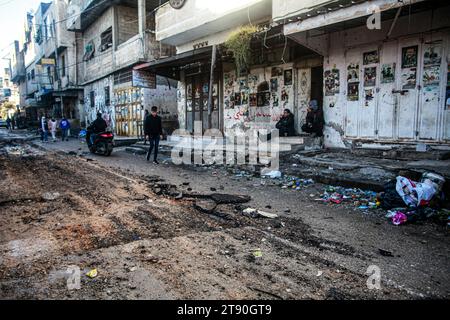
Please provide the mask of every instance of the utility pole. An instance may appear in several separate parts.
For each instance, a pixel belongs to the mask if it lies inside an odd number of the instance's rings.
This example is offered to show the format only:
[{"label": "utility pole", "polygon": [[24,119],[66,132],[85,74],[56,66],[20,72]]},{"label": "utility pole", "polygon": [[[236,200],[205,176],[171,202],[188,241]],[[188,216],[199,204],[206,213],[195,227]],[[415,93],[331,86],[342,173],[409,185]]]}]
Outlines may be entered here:
[{"label": "utility pole", "polygon": [[214,72],[216,60],[216,45],[213,45],[212,50],[211,68],[210,73],[210,79],[208,97],[208,120],[207,125],[208,123],[208,129],[212,129],[212,112],[213,94],[214,76]]},{"label": "utility pole", "polygon": [[[60,76],[58,66],[58,39],[57,34],[55,21],[53,21],[54,40],[55,46],[55,73],[57,77],[58,78],[54,80],[60,80]],[[59,96],[60,100],[61,111],[61,115],[64,119],[64,110],[63,97],[61,93]],[[58,85],[58,89],[61,90],[61,89]]]}]

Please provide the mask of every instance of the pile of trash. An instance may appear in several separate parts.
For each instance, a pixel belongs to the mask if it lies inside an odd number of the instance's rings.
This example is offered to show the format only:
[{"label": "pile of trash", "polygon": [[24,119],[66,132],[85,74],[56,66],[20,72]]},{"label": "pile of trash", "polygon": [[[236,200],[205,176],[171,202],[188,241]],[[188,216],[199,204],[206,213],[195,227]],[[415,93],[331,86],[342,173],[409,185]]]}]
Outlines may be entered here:
[{"label": "pile of trash", "polygon": [[340,204],[345,202],[353,204],[356,207],[362,210],[374,209],[379,208],[380,204],[377,198],[377,193],[370,191],[366,191],[356,188],[347,188],[341,187],[328,186],[325,190],[320,199],[316,200],[321,201],[328,203]]},{"label": "pile of trash", "polygon": [[380,204],[383,209],[388,210],[386,216],[394,225],[400,225],[421,220],[426,220],[434,217],[441,221],[444,220],[449,225],[450,210],[441,209],[440,205],[445,199],[442,190],[445,180],[442,176],[434,173],[424,173],[420,182],[415,182],[405,177],[399,176],[394,180],[385,185],[385,191],[380,196]]},{"label": "pile of trash", "polygon": [[283,189],[292,188],[290,189],[300,190],[305,187],[311,185],[315,183],[313,179],[304,179],[293,176],[284,176],[283,179],[282,184],[281,184]]},{"label": "pile of trash", "polygon": [[5,148],[6,154],[12,156],[27,157],[40,156],[44,155],[44,153],[28,145],[16,145],[12,146],[8,146]]}]

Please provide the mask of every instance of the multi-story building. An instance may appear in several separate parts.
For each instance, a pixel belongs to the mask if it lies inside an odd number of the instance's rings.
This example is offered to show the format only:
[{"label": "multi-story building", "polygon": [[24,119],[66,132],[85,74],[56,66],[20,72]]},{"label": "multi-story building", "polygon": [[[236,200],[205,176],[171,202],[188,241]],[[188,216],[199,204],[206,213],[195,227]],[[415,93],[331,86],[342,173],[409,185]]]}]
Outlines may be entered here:
[{"label": "multi-story building", "polygon": [[15,108],[10,110],[10,115],[12,115],[18,111],[19,103],[19,91],[17,86],[12,82],[11,77],[11,72],[9,67],[2,69],[0,75],[0,105],[7,102],[13,105]]},{"label": "multi-story building", "polygon": [[386,0],[364,1],[338,1],[316,0],[303,1],[287,0],[273,0],[273,20],[284,25],[283,34],[303,46],[311,49],[322,57],[325,78],[323,106],[326,120],[325,139],[326,145],[334,147],[381,146],[396,144],[413,145],[422,144],[438,147],[450,144],[450,77],[449,68],[450,46],[449,20],[450,8],[448,1],[413,0],[409,1]]},{"label": "multi-story building", "polygon": [[46,101],[51,108],[52,115],[58,118],[63,116],[71,121],[73,126],[78,126],[80,117],[82,113],[83,91],[82,87],[78,85],[78,72],[77,64],[78,60],[77,51],[77,34],[67,30],[66,25],[66,17],[68,5],[68,0],[54,0],[47,6],[41,5],[35,16],[37,30],[35,39],[37,44],[36,58],[35,60],[39,70],[37,82],[39,87],[39,91],[36,95],[38,101]]},{"label": "multi-story building", "polygon": [[[288,108],[295,114],[296,127],[299,134],[305,118],[309,100],[317,100],[325,115],[325,146],[343,148],[362,146],[379,147],[406,144],[413,146],[421,144],[448,146],[450,139],[450,124],[448,58],[450,53],[449,22],[448,18],[450,7],[446,1],[415,0],[409,1],[386,0],[372,1],[309,0],[305,1],[287,0],[231,0],[222,2],[199,0],[183,0],[164,4],[156,11],[156,40],[177,47],[177,56],[147,63],[146,70],[178,79],[178,110],[181,127],[192,132],[194,121],[203,121],[203,128],[233,129],[246,130],[253,127],[273,128],[283,109]],[[237,70],[235,56],[230,54],[229,46],[235,32],[244,32],[246,28],[254,31],[249,40],[251,55],[246,70]],[[213,100],[208,103],[211,98],[209,83],[213,83]]]},{"label": "multi-story building", "polygon": [[67,12],[67,29],[77,33],[78,79],[78,84],[84,87],[84,119],[87,124],[94,120],[98,112],[102,113],[104,117],[114,129],[118,135],[129,136],[136,136],[141,134],[144,111],[153,106],[159,107],[168,129],[179,123],[176,119],[176,82],[160,76],[138,70],[138,66],[144,63],[158,59],[173,54],[171,46],[163,45],[156,41],[154,33],[155,23],[155,17],[154,12],[160,1],[139,0],[129,1],[72,0]]}]

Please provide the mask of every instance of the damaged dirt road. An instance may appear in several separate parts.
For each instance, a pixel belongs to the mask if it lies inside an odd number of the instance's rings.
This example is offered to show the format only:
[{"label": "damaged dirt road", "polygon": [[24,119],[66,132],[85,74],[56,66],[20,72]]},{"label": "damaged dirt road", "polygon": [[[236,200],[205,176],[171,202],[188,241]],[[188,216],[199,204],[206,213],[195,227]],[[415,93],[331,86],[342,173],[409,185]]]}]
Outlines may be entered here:
[{"label": "damaged dirt road", "polygon": [[[448,273],[449,243],[445,230],[433,225],[409,226],[401,229],[386,225],[379,219],[347,214],[344,209],[314,203],[309,196],[312,191],[294,192],[268,186],[254,187],[254,181],[234,181],[224,173],[198,172],[194,170],[167,165],[145,174],[144,160],[119,152],[110,160],[92,159],[49,152],[23,154],[11,152],[3,145],[0,149],[0,298],[5,299],[392,299],[449,298],[450,284]],[[370,266],[377,266],[381,271],[381,289],[369,290],[367,283],[370,274],[365,274]],[[248,207],[256,207],[280,214],[274,219],[245,215],[241,212]],[[81,289],[68,291],[69,269],[81,269]],[[131,169],[122,164],[142,161],[141,169]],[[377,248],[392,249],[393,256],[382,256]],[[227,186],[207,193],[204,189],[220,184]],[[85,274],[93,269],[98,269],[98,277],[90,278]]]}]

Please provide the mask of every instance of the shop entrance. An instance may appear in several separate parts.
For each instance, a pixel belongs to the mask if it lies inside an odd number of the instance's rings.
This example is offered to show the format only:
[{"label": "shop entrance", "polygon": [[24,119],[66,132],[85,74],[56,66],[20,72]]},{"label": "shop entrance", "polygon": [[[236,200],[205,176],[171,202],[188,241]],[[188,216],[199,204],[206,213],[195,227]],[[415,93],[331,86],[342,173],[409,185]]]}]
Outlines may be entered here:
[{"label": "shop entrance", "polygon": [[[208,129],[208,109],[209,87],[210,80],[209,78],[209,74],[205,73],[201,73],[199,74],[186,76],[186,129],[190,132],[194,132],[194,123],[199,120],[202,124],[203,132]],[[219,88],[218,81],[215,81],[212,89],[213,91],[213,108],[211,116],[211,125],[212,129],[220,129],[219,110]],[[213,77],[218,80],[218,74]]]}]

